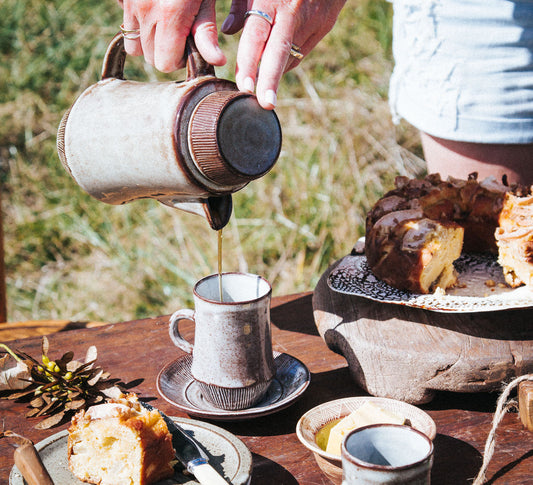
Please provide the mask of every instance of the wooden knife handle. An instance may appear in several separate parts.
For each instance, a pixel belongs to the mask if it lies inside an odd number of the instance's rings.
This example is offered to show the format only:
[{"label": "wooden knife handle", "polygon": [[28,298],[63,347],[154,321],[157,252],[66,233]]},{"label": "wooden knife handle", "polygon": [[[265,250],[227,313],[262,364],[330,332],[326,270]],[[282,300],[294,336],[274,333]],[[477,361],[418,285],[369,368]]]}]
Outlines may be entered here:
[{"label": "wooden knife handle", "polygon": [[28,485],[55,485],[43,464],[39,455],[33,444],[26,443],[20,446],[14,451],[14,461]]},{"label": "wooden knife handle", "polygon": [[196,479],[203,485],[228,485],[228,483],[211,465],[207,464],[201,464],[194,467],[193,472]]},{"label": "wooden knife handle", "polygon": [[529,430],[533,432],[533,380],[528,380],[526,381],[522,381],[519,385],[519,389],[518,393],[519,397],[519,413],[523,426]]}]

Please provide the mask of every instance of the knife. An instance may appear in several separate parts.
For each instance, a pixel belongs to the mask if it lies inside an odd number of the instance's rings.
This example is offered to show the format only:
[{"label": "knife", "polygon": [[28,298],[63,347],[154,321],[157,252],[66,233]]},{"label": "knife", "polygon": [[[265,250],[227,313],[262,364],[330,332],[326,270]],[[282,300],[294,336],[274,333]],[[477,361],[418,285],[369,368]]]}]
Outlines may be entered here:
[{"label": "knife", "polygon": [[150,411],[157,410],[165,422],[172,436],[172,444],[177,458],[185,467],[202,485],[228,485],[228,483],[208,462],[208,456],[195,440],[188,434],[176,423],[164,413],[145,402],[139,401],[141,405]]},{"label": "knife", "polygon": [[54,485],[53,481],[45,467],[32,441],[14,432],[8,430],[4,432],[0,432],[0,437],[5,436],[15,439],[15,444],[14,461],[20,472],[28,485]]}]

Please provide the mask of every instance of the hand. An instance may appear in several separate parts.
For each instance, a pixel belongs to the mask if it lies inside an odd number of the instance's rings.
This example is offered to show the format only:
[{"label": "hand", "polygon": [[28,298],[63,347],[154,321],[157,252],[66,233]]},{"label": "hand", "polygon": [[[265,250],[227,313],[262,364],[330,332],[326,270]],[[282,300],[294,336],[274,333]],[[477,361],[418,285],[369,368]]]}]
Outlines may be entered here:
[{"label": "hand", "polygon": [[187,35],[192,33],[197,49],[208,64],[219,66],[225,64],[226,58],[218,44],[217,31],[215,17],[215,0],[117,0],[124,10],[124,28],[129,30],[140,29],[140,37],[136,39],[125,38],[125,49],[128,54],[137,56],[144,55],[145,60],[162,72],[171,72],[186,66],[185,49]]},{"label": "hand", "polygon": [[[346,0],[233,0],[228,16],[220,29],[227,34],[233,34],[244,28],[238,46],[236,81],[241,91],[253,92],[256,83],[256,96],[261,106],[266,109],[274,109],[277,99],[277,91],[282,74],[297,66],[301,61],[290,55],[292,45],[297,45],[303,55],[308,54],[315,46],[332,28]],[[245,18],[246,12],[253,9],[267,13],[272,19],[272,25],[261,16],[251,15]]]}]

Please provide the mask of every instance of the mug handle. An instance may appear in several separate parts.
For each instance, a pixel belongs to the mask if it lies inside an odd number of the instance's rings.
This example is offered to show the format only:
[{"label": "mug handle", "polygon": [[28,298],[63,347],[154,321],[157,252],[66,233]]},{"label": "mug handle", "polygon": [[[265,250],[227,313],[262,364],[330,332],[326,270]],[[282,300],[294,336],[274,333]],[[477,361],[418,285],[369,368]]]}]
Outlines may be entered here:
[{"label": "mug handle", "polygon": [[183,309],[175,312],[172,315],[169,322],[169,335],[173,343],[178,347],[187,353],[192,355],[193,349],[193,345],[189,342],[180,334],[179,329],[179,322],[186,319],[195,322],[194,314],[194,310],[190,309]]}]

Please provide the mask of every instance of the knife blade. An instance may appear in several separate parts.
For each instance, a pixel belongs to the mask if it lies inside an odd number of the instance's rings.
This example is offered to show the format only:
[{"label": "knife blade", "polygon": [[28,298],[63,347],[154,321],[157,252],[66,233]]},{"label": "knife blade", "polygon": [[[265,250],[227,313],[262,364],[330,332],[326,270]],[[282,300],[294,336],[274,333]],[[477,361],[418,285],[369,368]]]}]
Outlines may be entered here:
[{"label": "knife blade", "polygon": [[156,410],[161,416],[165,422],[172,436],[172,442],[176,457],[190,473],[192,473],[199,482],[203,485],[228,485],[228,482],[208,463],[208,456],[196,440],[188,434],[176,423],[162,411],[143,401],[139,401],[141,405],[150,411]]}]

